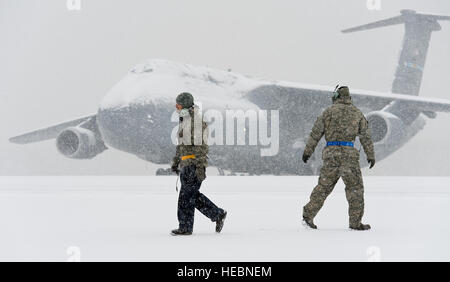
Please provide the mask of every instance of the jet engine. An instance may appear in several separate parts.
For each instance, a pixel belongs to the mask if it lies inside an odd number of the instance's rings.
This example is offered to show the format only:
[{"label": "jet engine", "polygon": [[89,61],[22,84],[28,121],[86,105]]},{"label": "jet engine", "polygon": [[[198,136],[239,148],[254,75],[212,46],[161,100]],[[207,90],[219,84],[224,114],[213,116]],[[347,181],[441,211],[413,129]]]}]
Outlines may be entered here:
[{"label": "jet engine", "polygon": [[107,149],[99,134],[91,130],[78,126],[74,127],[69,127],[64,130],[60,132],[56,139],[56,143],[58,151],[65,156],[70,158],[79,159],[91,159],[100,153]]},{"label": "jet engine", "polygon": [[377,112],[372,112],[367,115],[367,119],[371,130],[372,139],[374,143],[385,143],[397,142],[401,140],[405,133],[405,129],[406,127],[402,120],[397,116],[388,112],[382,111],[375,111]]}]

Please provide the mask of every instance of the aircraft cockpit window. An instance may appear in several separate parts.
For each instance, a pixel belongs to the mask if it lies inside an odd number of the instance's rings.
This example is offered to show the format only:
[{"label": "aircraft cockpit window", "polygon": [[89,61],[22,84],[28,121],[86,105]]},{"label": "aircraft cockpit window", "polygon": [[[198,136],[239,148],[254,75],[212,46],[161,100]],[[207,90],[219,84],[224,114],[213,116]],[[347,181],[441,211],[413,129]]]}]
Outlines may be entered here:
[{"label": "aircraft cockpit window", "polygon": [[136,73],[149,73],[153,71],[153,69],[150,65],[146,64],[141,64],[136,66],[129,72]]}]

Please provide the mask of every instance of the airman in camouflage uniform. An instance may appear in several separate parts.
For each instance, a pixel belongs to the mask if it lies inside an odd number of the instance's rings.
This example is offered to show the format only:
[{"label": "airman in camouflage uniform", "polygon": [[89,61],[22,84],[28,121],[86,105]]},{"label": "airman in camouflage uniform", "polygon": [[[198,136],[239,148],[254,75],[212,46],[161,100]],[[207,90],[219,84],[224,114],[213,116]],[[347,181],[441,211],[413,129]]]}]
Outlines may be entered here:
[{"label": "airman in camouflage uniform", "polygon": [[188,235],[192,234],[194,219],[194,212],[196,208],[215,223],[216,221],[216,232],[219,233],[222,229],[227,212],[219,208],[203,194],[199,192],[202,181],[206,178],[206,173],[208,146],[207,142],[208,130],[207,125],[203,120],[201,115],[198,111],[198,107],[194,104],[194,100],[191,94],[184,92],[177,96],[176,105],[179,117],[178,144],[176,148],[176,154],[173,159],[172,170],[180,175],[181,186],[178,203],[178,214],[179,228],[172,231],[171,235]]},{"label": "airman in camouflage uniform", "polygon": [[[305,205],[303,209],[303,220],[306,225],[314,229],[318,228],[312,221],[323,205],[326,198],[332,191],[341,176],[346,186],[345,191],[349,207],[349,228],[357,230],[365,230],[370,229],[370,225],[361,223],[364,211],[364,191],[362,178],[359,161],[359,151],[352,146],[357,135],[366,153],[371,169],[375,163],[374,150],[369,127],[366,119],[361,111],[355,106],[352,103],[348,87],[342,86],[337,89],[333,98],[333,105],[328,108],[317,118],[309,138],[302,158],[305,163],[313,153],[320,139],[324,134],[327,144],[322,153],[323,165],[321,169],[318,184],[314,189],[310,197],[310,202]],[[332,141],[337,141],[339,142],[328,143]]]}]

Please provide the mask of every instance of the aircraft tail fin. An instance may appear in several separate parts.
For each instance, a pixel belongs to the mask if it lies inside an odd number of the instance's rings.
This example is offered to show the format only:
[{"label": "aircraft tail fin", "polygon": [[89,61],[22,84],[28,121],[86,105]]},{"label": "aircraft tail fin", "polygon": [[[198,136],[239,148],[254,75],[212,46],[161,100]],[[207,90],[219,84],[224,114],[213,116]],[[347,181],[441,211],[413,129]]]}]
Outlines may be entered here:
[{"label": "aircraft tail fin", "polygon": [[433,31],[439,31],[441,27],[438,21],[443,20],[450,20],[450,16],[423,14],[417,13],[412,10],[401,10],[401,15],[387,19],[355,27],[343,30],[342,33],[348,33],[388,26],[399,24],[404,24],[405,28],[405,33],[402,47],[396,71],[394,80],[392,84],[391,93],[397,93],[418,96],[419,94],[422,77],[431,35]]},{"label": "aircraft tail fin", "polygon": [[394,17],[387,19],[378,21],[371,23],[358,26],[342,30],[343,33],[348,33],[360,31],[365,30],[373,29],[381,27],[399,24],[404,23],[403,18],[400,16],[396,16],[398,17]]}]

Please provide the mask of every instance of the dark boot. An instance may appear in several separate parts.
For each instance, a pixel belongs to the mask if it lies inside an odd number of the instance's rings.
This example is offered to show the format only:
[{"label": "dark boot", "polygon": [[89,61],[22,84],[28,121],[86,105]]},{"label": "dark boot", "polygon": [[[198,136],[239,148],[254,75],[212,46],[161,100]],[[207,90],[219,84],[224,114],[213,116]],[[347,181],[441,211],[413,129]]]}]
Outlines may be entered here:
[{"label": "dark boot", "polygon": [[192,233],[192,231],[189,231],[180,229],[176,229],[171,231],[171,235],[175,236],[182,235],[191,235]]},{"label": "dark boot", "polygon": [[317,229],[317,227],[313,222],[313,220],[306,217],[303,217],[303,225],[308,228],[315,229]]},{"label": "dark boot", "polygon": [[227,213],[225,210],[223,214],[216,222],[216,232],[219,233],[220,233],[224,225],[224,222],[227,215]]},{"label": "dark boot", "polygon": [[349,229],[350,228],[352,230],[356,230],[361,231],[370,230],[371,228],[372,227],[368,224],[364,224],[360,223],[358,225],[354,226],[350,225]]}]

